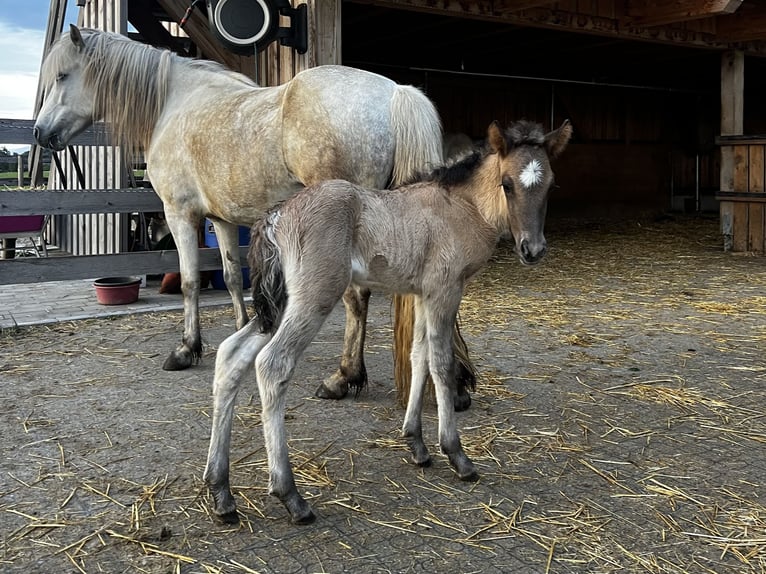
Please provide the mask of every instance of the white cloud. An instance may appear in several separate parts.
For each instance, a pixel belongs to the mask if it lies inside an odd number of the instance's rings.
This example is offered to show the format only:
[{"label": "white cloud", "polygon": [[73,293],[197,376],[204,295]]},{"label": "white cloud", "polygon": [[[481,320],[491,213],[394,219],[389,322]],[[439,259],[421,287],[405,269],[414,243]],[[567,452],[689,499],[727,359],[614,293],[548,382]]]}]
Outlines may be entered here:
[{"label": "white cloud", "polygon": [[0,21],[0,76],[0,118],[31,119],[33,115],[39,71],[41,63],[45,32],[41,30],[26,29],[10,26],[6,22]]}]

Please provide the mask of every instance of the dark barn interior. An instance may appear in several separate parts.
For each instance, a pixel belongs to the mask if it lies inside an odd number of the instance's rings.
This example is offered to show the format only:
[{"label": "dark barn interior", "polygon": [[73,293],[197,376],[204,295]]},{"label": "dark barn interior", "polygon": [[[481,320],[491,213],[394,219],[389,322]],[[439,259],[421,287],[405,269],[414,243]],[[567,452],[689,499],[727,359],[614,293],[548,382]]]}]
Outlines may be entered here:
[{"label": "dark barn interior", "polygon": [[[342,7],[342,63],[368,69],[423,88],[436,103],[443,118],[445,132],[463,132],[480,139],[490,121],[534,120],[555,128],[565,119],[571,119],[575,129],[573,142],[554,167],[561,188],[551,197],[550,214],[581,216],[631,216],[672,211],[717,213],[715,194],[719,187],[720,153],[714,141],[720,130],[721,51],[623,39],[395,9],[345,1]],[[746,57],[745,111],[744,133],[766,133],[766,120],[757,102],[762,101],[764,60],[757,57]]]}]

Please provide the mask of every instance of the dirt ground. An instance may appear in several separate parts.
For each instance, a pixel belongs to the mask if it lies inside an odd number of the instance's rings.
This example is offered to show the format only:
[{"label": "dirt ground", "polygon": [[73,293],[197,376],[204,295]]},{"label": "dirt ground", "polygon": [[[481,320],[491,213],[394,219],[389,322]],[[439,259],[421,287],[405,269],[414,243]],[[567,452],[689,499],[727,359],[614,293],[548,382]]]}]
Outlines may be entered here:
[{"label": "dirt ground", "polygon": [[230,308],[203,310],[203,334],[208,345],[201,365],[187,372],[165,373],[160,365],[181,337],[181,312],[64,323],[0,333],[0,534],[0,571],[32,573],[252,573],[426,572],[537,573],[600,572],[711,573],[766,571],[766,417],[766,259],[722,253],[716,219],[668,219],[616,224],[576,225],[561,221],[549,224],[549,255],[538,268],[522,268],[505,243],[488,269],[471,284],[461,309],[463,332],[482,376],[470,409],[457,418],[465,447],[482,474],[478,483],[460,483],[436,448],[435,407],[427,406],[425,434],[435,459],[430,469],[412,466],[398,431],[404,412],[396,403],[392,380],[390,298],[373,296],[366,353],[370,384],[359,397],[331,403],[313,398],[315,386],[335,368],[342,338],[342,309],[338,307],[306,354],[291,385],[287,426],[298,485],[319,516],[312,526],[292,526],[282,505],[266,493],[267,475],[255,381],[240,393],[233,435],[232,482],[243,520],[236,529],[214,522],[201,480],[209,438],[212,372],[216,347],[234,328]]}]

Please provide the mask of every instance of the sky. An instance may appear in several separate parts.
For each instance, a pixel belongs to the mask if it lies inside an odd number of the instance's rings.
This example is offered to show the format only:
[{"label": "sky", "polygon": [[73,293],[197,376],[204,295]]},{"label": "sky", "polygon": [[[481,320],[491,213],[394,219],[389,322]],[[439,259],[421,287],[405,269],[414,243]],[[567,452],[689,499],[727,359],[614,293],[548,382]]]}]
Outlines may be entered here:
[{"label": "sky", "polygon": [[[0,118],[32,119],[37,88],[37,80],[39,72],[50,4],[50,0],[0,0]],[[78,10],[75,0],[67,0],[66,22],[76,22]],[[16,146],[6,145],[9,150]],[[0,141],[0,147],[5,145]]]}]

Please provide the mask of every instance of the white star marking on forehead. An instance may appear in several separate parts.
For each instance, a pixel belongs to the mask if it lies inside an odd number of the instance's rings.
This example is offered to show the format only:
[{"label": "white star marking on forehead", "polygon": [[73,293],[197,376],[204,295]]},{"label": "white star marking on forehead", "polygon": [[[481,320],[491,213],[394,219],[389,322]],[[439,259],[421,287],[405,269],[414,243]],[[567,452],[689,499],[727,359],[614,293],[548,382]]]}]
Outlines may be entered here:
[{"label": "white star marking on forehead", "polygon": [[541,163],[536,159],[532,159],[521,172],[520,177],[521,182],[527,189],[541,182],[543,171]]}]

